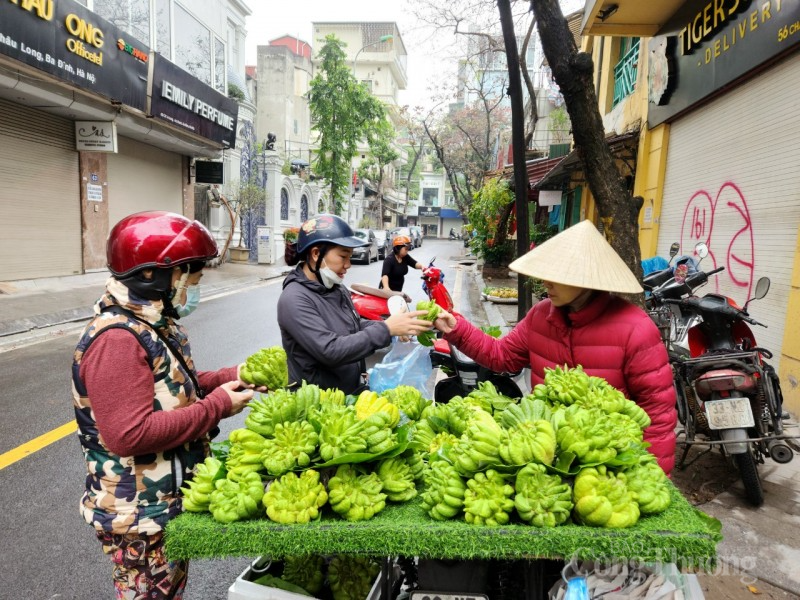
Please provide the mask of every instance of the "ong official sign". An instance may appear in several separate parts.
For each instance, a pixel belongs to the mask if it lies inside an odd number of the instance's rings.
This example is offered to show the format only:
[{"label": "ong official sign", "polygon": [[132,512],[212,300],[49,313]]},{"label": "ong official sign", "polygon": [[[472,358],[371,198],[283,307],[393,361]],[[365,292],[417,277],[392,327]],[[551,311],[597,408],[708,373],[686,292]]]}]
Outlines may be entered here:
[{"label": "ong official sign", "polygon": [[236,101],[225,96],[159,55],[155,55],[151,105],[150,111],[153,116],[213,141],[229,147],[235,146],[238,106]]},{"label": "ong official sign", "polygon": [[82,88],[143,111],[146,107],[149,49],[122,31],[73,0],[4,0],[0,5],[0,53]]},{"label": "ong official sign", "polygon": [[648,93],[649,99],[648,124],[652,127],[666,121],[763,64],[796,50],[800,44],[800,0],[691,0],[684,5],[648,44]]}]

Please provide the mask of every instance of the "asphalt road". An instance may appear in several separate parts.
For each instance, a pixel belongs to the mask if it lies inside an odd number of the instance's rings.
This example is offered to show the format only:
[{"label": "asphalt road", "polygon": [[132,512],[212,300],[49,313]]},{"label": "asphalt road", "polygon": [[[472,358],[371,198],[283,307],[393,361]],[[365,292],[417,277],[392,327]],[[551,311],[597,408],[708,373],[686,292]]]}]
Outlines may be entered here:
[{"label": "asphalt road", "polygon": [[[113,597],[110,561],[103,555],[90,527],[81,519],[78,509],[86,467],[75,435],[69,435],[0,470],[0,530],[2,534],[2,565],[0,569],[0,597],[8,600],[57,599],[91,600]],[[69,369],[78,331],[73,331],[53,339],[0,354],[0,373],[4,373],[0,401],[4,417],[0,422],[0,454],[8,451],[73,420]],[[273,280],[254,287],[203,301],[197,311],[185,320],[198,368],[209,370],[238,363],[257,349],[281,343],[275,315],[282,280]],[[186,599],[226,599],[228,588],[251,559],[192,561]],[[452,293],[456,274],[450,257],[458,254],[457,242],[426,240],[422,247],[411,253],[417,261],[427,264],[434,255],[440,256],[435,263],[445,271],[445,282]],[[368,265],[353,265],[344,282],[375,285],[379,282],[381,262]],[[425,299],[418,270],[408,274],[404,290],[415,301]],[[224,439],[231,430],[243,426],[244,414],[222,421],[220,439]],[[370,363],[381,359],[378,353]]]}]

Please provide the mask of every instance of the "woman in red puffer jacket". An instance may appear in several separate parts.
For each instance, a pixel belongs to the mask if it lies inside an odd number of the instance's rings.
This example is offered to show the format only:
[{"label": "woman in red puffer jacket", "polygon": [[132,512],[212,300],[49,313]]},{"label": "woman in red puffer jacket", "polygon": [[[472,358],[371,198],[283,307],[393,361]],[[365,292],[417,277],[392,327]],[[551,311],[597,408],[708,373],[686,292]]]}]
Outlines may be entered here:
[{"label": "woman in red puffer jacket", "polygon": [[604,378],[643,408],[650,415],[651,425],[644,431],[644,438],[664,471],[669,475],[674,465],[676,413],[672,373],[658,329],[643,310],[609,292],[640,293],[642,289],[633,274],[591,222],[585,221],[555,236],[511,264],[510,268],[522,274],[543,280],[549,298],[536,304],[513,330],[501,339],[492,338],[462,318],[444,312],[434,323],[458,349],[493,371],[513,371],[531,367],[531,386],[543,383],[544,369],[566,364],[570,368],[581,364],[587,374]]}]

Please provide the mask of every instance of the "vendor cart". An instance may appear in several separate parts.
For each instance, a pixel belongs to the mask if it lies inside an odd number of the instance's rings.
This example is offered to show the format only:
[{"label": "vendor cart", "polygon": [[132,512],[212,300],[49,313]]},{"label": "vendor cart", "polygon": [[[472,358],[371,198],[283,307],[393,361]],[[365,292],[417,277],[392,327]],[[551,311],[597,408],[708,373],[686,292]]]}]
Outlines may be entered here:
[{"label": "vendor cart", "polygon": [[[551,528],[537,528],[523,523],[494,527],[471,525],[462,520],[440,522],[432,520],[421,507],[419,498],[407,503],[389,506],[369,521],[348,522],[328,513],[319,520],[305,525],[282,525],[263,518],[226,524],[217,523],[208,513],[197,514],[185,513],[168,524],[165,539],[167,556],[171,559],[220,558],[239,556],[280,558],[310,554],[346,554],[378,557],[399,556],[441,559],[564,559],[572,558],[602,560],[626,559],[647,562],[674,563],[683,568],[713,567],[719,535],[719,523],[691,506],[673,485],[671,507],[659,514],[641,518],[634,526],[624,529],[593,528],[574,524],[566,524]],[[384,560],[381,598],[388,599],[391,586],[392,571]]]}]

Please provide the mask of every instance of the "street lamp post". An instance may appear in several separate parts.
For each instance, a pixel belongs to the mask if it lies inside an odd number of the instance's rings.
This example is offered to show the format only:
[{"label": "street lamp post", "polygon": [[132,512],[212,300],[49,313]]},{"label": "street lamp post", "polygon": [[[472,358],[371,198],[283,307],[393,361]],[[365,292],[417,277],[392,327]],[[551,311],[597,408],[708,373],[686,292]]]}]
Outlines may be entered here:
[{"label": "street lamp post", "polygon": [[[358,50],[354,56],[352,69],[354,77],[358,83],[358,79],[356,76],[356,66],[358,57],[365,49],[378,44],[393,40],[394,35],[390,34],[382,36],[377,40],[365,45]],[[353,184],[353,177],[352,158],[351,163],[349,189],[348,218],[349,219],[351,208],[355,194],[355,190]],[[379,216],[379,226],[383,228],[383,220],[382,207]]]}]

